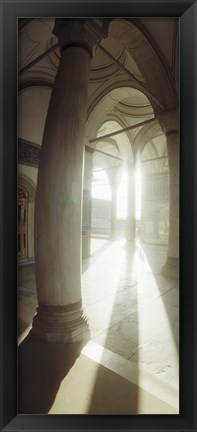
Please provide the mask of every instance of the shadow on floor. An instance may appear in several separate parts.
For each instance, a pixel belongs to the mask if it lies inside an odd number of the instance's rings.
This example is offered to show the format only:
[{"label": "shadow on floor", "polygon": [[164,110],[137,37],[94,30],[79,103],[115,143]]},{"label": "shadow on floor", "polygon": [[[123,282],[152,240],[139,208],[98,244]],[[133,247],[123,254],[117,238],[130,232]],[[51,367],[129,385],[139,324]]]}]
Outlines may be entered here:
[{"label": "shadow on floor", "polygon": [[[152,270],[158,288],[162,296],[163,303],[167,314],[169,323],[175,344],[178,352],[179,350],[179,278],[172,278],[163,276],[161,272],[162,268],[166,261],[167,254],[167,250],[166,246],[158,246],[158,252],[163,258],[163,264],[161,259],[159,264],[155,265],[155,259],[154,261],[155,253],[155,248],[156,247],[144,244],[142,249],[145,256]],[[162,290],[164,283],[170,287],[164,294]],[[173,305],[173,311],[171,310]]]},{"label": "shadow on floor", "polygon": [[138,386],[132,383],[118,375],[119,374],[114,373],[105,367],[99,365],[90,405],[89,406],[88,414],[117,415],[120,414],[122,415],[137,414],[138,410]]},{"label": "shadow on floor", "polygon": [[18,356],[18,385],[19,393],[18,414],[47,414],[54,402],[62,380],[63,380],[70,370],[79,356],[84,345],[82,342],[72,344],[54,343],[48,343],[39,339],[31,332],[29,334],[19,347]]}]

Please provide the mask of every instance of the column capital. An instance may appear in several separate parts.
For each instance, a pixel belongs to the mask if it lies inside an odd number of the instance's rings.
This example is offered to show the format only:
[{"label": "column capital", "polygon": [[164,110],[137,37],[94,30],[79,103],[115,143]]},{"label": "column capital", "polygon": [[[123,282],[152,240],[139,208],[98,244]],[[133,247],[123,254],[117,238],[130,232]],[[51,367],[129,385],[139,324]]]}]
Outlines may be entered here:
[{"label": "column capital", "polygon": [[179,112],[178,110],[174,110],[176,111],[167,114],[161,117],[159,120],[160,125],[162,130],[165,134],[167,136],[171,134],[178,134],[179,132],[180,127],[179,124]]},{"label": "column capital", "polygon": [[68,18],[55,18],[55,24],[53,32],[58,38],[61,52],[66,48],[72,46],[80,46],[85,48],[90,54],[92,56],[95,47],[101,40],[107,36],[108,28],[108,20],[92,18],[87,19],[79,18],[72,19]]}]

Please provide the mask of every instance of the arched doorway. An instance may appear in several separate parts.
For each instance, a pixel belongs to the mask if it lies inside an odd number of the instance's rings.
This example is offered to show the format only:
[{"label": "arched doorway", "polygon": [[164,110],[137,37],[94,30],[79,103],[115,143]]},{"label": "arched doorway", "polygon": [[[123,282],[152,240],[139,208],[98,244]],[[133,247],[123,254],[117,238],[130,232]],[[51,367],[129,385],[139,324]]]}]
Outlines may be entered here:
[{"label": "arched doorway", "polygon": [[22,186],[18,186],[18,258],[20,261],[23,260],[27,260],[28,256],[28,208],[29,196],[27,190]]},{"label": "arched doorway", "polygon": [[[36,187],[32,179],[26,177],[21,171],[23,166],[19,166],[18,189],[18,261],[19,265],[22,264],[28,264],[34,262],[34,215],[35,197],[35,193]],[[19,251],[19,247],[25,244],[25,251]],[[25,238],[20,237],[19,241],[19,236],[22,231],[24,236],[24,228],[25,230]],[[25,221],[25,228],[24,225],[24,219]],[[25,209],[23,207],[25,203]],[[23,196],[23,201],[21,200]],[[24,200],[26,196],[26,201]]]}]

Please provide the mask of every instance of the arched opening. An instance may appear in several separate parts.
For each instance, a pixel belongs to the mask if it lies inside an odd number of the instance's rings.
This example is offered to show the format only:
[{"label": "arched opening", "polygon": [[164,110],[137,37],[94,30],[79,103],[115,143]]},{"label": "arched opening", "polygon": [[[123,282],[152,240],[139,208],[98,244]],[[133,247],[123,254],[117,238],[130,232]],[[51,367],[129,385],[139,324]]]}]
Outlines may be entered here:
[{"label": "arched opening", "polygon": [[[19,173],[18,182],[18,189],[24,189],[27,193],[28,197],[27,210],[27,251],[25,260],[19,260],[19,264],[29,264],[34,262],[34,214],[35,202],[36,186],[34,181],[35,173],[38,170],[35,168],[31,168],[28,172],[29,176],[26,176],[27,172],[25,165],[19,164],[18,167],[18,175]],[[33,178],[30,178],[31,173]]]},{"label": "arched opening", "polygon": [[28,258],[28,208],[29,196],[27,191],[24,187],[20,186],[18,186],[18,259],[21,260],[27,260]]},{"label": "arched opening", "polygon": [[[126,236],[128,197],[128,165],[133,159],[131,142],[127,133],[123,131],[121,135],[113,136],[115,132],[123,129],[122,125],[117,121],[112,119],[110,120],[106,120],[100,127],[97,133],[99,140],[95,145],[95,150],[93,156],[93,188],[92,188],[94,195],[100,198],[100,212],[102,208],[108,215],[110,210],[110,231],[107,232],[111,239],[114,239],[120,236]],[[108,134],[113,134],[112,137],[107,137]],[[99,201],[97,201],[97,208],[99,204]]]},{"label": "arched opening", "polygon": [[92,190],[92,198],[102,199],[107,200],[111,200],[111,193],[109,184],[108,180],[107,175],[104,169],[100,168],[96,169],[96,167],[93,171]]}]

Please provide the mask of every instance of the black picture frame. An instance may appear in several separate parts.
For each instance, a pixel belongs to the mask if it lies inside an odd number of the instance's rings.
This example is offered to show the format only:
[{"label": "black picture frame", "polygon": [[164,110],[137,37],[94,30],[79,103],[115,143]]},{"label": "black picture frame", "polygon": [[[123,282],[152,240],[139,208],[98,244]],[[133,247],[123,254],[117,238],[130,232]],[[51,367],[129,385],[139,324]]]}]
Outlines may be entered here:
[{"label": "black picture frame", "polygon": [[[196,341],[197,337],[195,316],[196,298],[195,288],[196,282],[196,190],[196,105],[196,48],[197,6],[196,1],[188,0],[179,1],[171,0],[159,0],[155,1],[141,0],[123,2],[119,1],[71,1],[36,1],[1,0],[1,20],[2,38],[1,63],[2,81],[1,118],[2,122],[1,149],[1,304],[1,431],[21,431],[98,430],[167,431],[197,431],[196,400]],[[180,415],[113,415],[92,415],[17,415],[17,257],[17,151],[17,18],[46,17],[54,16],[83,17],[119,17],[121,12],[121,17],[180,17],[180,123],[181,127],[180,188],[181,195],[180,204],[180,238],[181,242],[180,271],[180,332],[181,338],[180,367]]]}]

